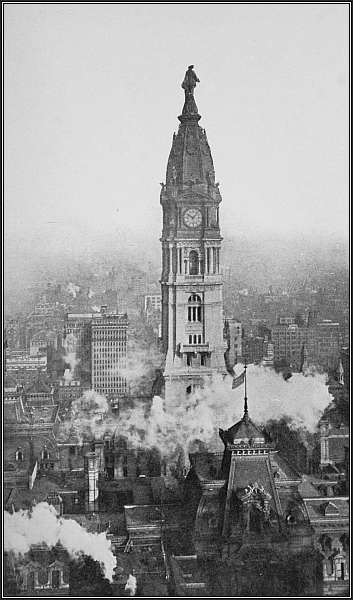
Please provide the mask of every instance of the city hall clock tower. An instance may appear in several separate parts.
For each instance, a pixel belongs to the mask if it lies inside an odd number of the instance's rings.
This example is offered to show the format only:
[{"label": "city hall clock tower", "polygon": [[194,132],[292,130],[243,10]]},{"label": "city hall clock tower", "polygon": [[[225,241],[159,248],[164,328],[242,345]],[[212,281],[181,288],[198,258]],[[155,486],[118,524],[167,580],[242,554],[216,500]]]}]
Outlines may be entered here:
[{"label": "city hall clock tower", "polygon": [[178,133],[174,135],[167,166],[166,183],[162,183],[160,199],[163,211],[161,292],[162,296],[162,343],[166,358],[164,376],[166,402],[182,400],[197,388],[202,387],[217,373],[226,374],[224,357],[222,279],[220,267],[220,253],[222,238],[220,233],[219,208],[221,197],[215,175],[211,153],[205,130],[199,124],[200,117],[194,98],[194,91],[198,78],[190,65],[182,84],[185,94],[185,103],[179,119],[180,123]]}]

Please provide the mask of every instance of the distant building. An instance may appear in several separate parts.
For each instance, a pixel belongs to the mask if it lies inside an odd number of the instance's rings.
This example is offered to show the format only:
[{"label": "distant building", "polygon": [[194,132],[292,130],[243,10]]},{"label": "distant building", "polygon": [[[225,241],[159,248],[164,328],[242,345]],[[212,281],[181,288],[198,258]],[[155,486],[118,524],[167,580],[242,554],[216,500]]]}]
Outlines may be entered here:
[{"label": "distant building", "polygon": [[314,327],[307,329],[307,337],[308,359],[311,364],[319,364],[327,369],[337,367],[339,360],[341,343],[340,330],[340,324],[327,319],[316,323]]},{"label": "distant building", "polygon": [[277,324],[280,325],[291,325],[295,323],[295,317],[289,316],[282,316],[280,314],[277,318]]},{"label": "distant building", "polygon": [[128,322],[126,314],[99,313],[95,315],[92,320],[91,339],[91,384],[93,389],[111,399],[126,395],[127,391],[127,385],[126,378],[122,372],[126,369]]},{"label": "distant building", "polygon": [[58,346],[58,334],[54,331],[41,330],[33,335],[29,343],[29,351],[31,356],[35,356],[47,354],[46,353],[49,346],[56,350],[57,350]]},{"label": "distant building", "polygon": [[341,349],[340,358],[340,383],[343,384],[346,390],[349,391],[350,387],[350,352],[349,347],[345,347]]},{"label": "distant building", "polygon": [[271,337],[274,347],[274,357],[275,361],[279,361],[286,360],[294,370],[299,371],[302,369],[303,357],[303,347],[305,346],[307,365],[317,365],[327,369],[336,366],[339,359],[340,337],[340,330],[339,323],[335,323],[329,320],[324,320],[309,326],[300,326],[297,324],[278,324],[273,327],[271,333]]},{"label": "distant building", "polygon": [[300,371],[302,360],[302,351],[303,345],[306,340],[306,330],[300,327],[296,324],[280,324],[272,327],[271,337],[274,350],[274,361],[287,361],[293,369]]},{"label": "distant building", "polygon": [[320,422],[320,435],[321,453],[320,466],[323,468],[329,465],[336,467],[337,474],[341,473],[345,469],[346,459],[346,447],[349,446],[349,427],[343,424],[337,426],[329,421],[328,419],[322,419]]},{"label": "distant building", "polygon": [[241,322],[233,318],[227,317],[224,322],[224,337],[227,342],[227,348],[226,353],[227,361],[230,367],[234,366],[242,356],[242,344],[243,330]]},{"label": "distant building", "polygon": [[349,596],[349,568],[350,564],[349,557],[350,546],[349,539],[349,520],[350,514],[348,497],[318,497],[304,497],[304,502],[310,522],[315,534],[314,540],[322,558],[322,579],[321,590],[318,590],[322,596]]},{"label": "distant building", "polygon": [[33,372],[40,371],[45,372],[47,368],[47,356],[32,356],[25,350],[6,350],[6,370],[9,372]]},{"label": "distant building", "polygon": [[259,364],[263,360],[265,349],[265,341],[264,337],[260,336],[250,336],[244,338],[242,344],[242,354],[244,359],[246,359],[247,363],[252,363]]},{"label": "distant building", "polygon": [[274,347],[273,343],[265,339],[264,344],[264,352],[262,364],[265,366],[273,366],[274,364]]},{"label": "distant building", "polygon": [[155,294],[151,295],[145,295],[144,300],[144,308],[145,312],[152,311],[150,310],[157,311],[161,311],[162,305],[162,299],[161,294]]}]

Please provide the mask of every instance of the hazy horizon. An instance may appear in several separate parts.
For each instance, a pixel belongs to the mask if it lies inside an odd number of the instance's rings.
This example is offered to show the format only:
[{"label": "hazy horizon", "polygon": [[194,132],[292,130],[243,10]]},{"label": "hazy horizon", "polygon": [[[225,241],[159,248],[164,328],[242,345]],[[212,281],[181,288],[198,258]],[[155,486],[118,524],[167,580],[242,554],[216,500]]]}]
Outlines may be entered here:
[{"label": "hazy horizon", "polygon": [[337,4],[286,4],[188,5],[186,12],[179,5],[9,4],[5,6],[4,98],[5,152],[4,188],[5,282],[17,280],[20,287],[39,262],[58,256],[78,257],[93,253],[105,244],[108,256],[113,245],[140,245],[145,236],[147,248],[157,255],[161,230],[160,182],[164,180],[169,151],[183,103],[181,84],[187,66],[192,63],[201,81],[195,92],[202,127],[206,128],[223,199],[221,207],[221,230],[225,240],[302,239],[334,247],[335,243],[347,245],[349,236],[349,6]]}]

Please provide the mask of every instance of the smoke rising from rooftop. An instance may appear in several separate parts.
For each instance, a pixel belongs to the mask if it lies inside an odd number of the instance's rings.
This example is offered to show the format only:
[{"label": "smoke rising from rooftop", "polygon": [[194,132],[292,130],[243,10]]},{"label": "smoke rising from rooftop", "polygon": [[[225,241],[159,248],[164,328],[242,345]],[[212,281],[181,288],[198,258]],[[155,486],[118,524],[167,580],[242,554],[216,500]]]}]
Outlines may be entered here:
[{"label": "smoke rising from rooftop", "polygon": [[[227,428],[242,418],[244,399],[244,385],[231,390],[232,378],[214,377],[210,385],[184,398],[176,398],[172,406],[167,406],[161,397],[155,396],[150,404],[137,404],[132,408],[121,409],[118,417],[112,414],[107,400],[93,391],[86,392],[83,397],[72,404],[71,421],[61,424],[61,435],[67,435],[73,430],[80,440],[98,438],[112,434],[127,438],[129,445],[134,448],[158,448],[163,456],[170,459],[181,446],[187,453],[196,440],[201,441],[211,450],[221,450],[222,446],[218,436],[218,427]],[[330,402],[330,398],[323,374],[306,375],[295,373],[286,382],[282,376],[271,369],[253,365],[248,365],[247,378],[249,413],[253,421],[260,425],[265,425],[268,420],[289,417],[292,427],[307,429],[310,432],[314,432],[321,414]],[[243,366],[239,365],[238,372]]]},{"label": "smoke rising from rooftop", "polygon": [[50,548],[54,547],[57,543],[61,543],[71,556],[75,558],[82,554],[89,556],[96,561],[102,564],[105,576],[112,581],[116,560],[111,549],[111,543],[107,538],[105,533],[90,533],[74,520],[70,519],[59,518],[54,507],[45,502],[42,502],[33,507],[32,511],[21,510],[12,514],[5,511],[4,520],[4,550],[8,552],[13,551],[16,555],[28,553],[32,545],[45,544]]}]

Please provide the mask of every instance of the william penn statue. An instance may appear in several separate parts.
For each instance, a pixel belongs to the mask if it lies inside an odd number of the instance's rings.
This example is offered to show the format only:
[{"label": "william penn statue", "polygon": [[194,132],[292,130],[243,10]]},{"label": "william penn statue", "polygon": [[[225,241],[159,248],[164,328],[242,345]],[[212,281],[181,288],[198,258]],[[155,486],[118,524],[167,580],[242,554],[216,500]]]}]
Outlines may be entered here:
[{"label": "william penn statue", "polygon": [[200,81],[197,76],[193,69],[194,69],[194,65],[190,65],[187,70],[182,85],[181,83],[181,87],[185,90],[185,95],[189,95],[189,94],[193,95],[194,89],[196,87],[196,83]]}]

